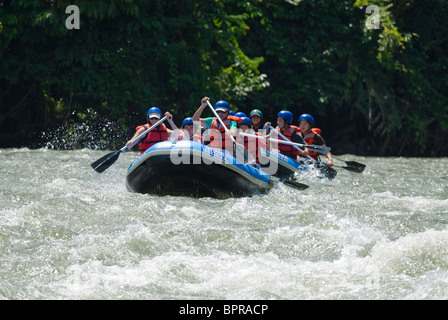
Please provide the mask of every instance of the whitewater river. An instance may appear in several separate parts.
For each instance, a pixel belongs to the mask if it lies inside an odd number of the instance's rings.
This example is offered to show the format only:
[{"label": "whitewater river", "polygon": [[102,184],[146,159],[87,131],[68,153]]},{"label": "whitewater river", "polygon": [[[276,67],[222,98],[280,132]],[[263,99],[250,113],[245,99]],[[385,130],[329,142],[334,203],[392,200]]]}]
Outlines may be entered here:
[{"label": "whitewater river", "polygon": [[366,164],[366,169],[361,175],[337,168],[338,174],[334,181],[320,180],[313,176],[303,176],[300,181],[311,186],[307,190],[299,191],[281,184],[266,195],[224,200],[134,194],[127,191],[125,184],[126,169],[139,153],[123,152],[115,164],[99,175],[89,165],[109,151],[94,150],[59,151],[43,148],[34,150],[24,149],[0,149],[0,299],[277,299],[448,299],[448,158],[380,158],[343,155],[344,159],[353,160]]}]

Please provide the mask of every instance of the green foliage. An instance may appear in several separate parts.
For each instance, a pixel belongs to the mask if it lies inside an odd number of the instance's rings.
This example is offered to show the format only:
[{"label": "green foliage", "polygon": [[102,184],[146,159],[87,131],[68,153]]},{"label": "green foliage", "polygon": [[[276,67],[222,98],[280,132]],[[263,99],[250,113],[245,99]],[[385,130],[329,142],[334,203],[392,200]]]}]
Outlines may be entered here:
[{"label": "green foliage", "polygon": [[[135,127],[135,113],[143,116],[149,106],[156,105],[173,113],[177,122],[194,113],[202,96],[209,95],[213,101],[226,98],[234,109],[249,112],[254,106],[262,110],[266,119],[275,122],[277,112],[283,109],[292,110],[296,120],[301,113],[313,113],[333,150],[342,149],[349,142],[357,146],[353,149],[346,148],[348,153],[422,155],[448,153],[448,104],[446,92],[448,85],[448,7],[443,0],[418,1],[414,0],[257,0],[245,1],[223,0],[200,1],[150,0],[96,0],[58,1],[13,0],[1,2],[0,13],[0,134],[38,128],[45,129],[57,123],[83,121],[93,108],[98,117],[116,120],[125,127]],[[73,3],[80,8],[80,29],[67,30],[65,24],[68,15],[64,10]],[[366,29],[367,5],[377,5],[380,11],[380,29]]]}]

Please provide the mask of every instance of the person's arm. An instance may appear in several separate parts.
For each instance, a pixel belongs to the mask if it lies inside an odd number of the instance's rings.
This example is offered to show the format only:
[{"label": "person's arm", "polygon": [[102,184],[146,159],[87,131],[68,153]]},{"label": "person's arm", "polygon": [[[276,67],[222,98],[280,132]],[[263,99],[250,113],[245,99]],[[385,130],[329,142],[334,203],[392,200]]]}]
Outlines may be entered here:
[{"label": "person's arm", "polygon": [[325,153],[325,157],[327,158],[327,163],[331,168],[334,165],[332,156],[330,152],[329,151],[326,155]]},{"label": "person's arm", "polygon": [[270,137],[269,133],[268,135],[266,135],[264,136],[266,140],[265,139],[266,145],[266,149],[267,151],[271,151],[271,143],[269,139]]},{"label": "person's arm", "polygon": [[234,137],[237,137],[238,131],[238,127],[236,121],[231,120],[229,126],[230,127],[229,130],[230,134]]},{"label": "person's arm", "polygon": [[266,122],[263,127],[263,130],[264,128],[266,134],[268,135],[270,134],[270,130],[271,122]]},{"label": "person's arm", "polygon": [[261,134],[257,132],[254,134],[260,137],[262,137],[265,139],[256,139],[258,148],[259,148],[267,150],[269,144],[268,137],[269,136],[264,136]]},{"label": "person's arm", "polygon": [[205,126],[206,125],[204,119],[199,117],[203,114],[202,113],[207,106],[208,105],[207,102],[209,99],[208,97],[204,97],[201,101],[201,106],[197,109],[192,118],[193,123],[194,122],[197,121],[201,121],[201,126]]},{"label": "person's arm", "polygon": [[146,131],[146,130],[145,126],[142,126],[141,128],[137,130],[133,137],[126,143],[126,147],[127,145],[130,150],[137,142],[138,144],[138,141],[134,143],[131,142],[140,135],[145,131]]},{"label": "person's arm", "polygon": [[[326,146],[325,142],[322,136],[318,134],[314,135],[313,144],[317,145]],[[333,166],[333,160],[332,156],[330,152],[328,152],[325,156],[327,159],[327,163],[329,166]]]},{"label": "person's arm", "polygon": [[[278,143],[276,142],[270,141],[270,138],[277,139],[281,139],[276,132],[269,132],[266,136],[267,150],[270,151],[275,151],[279,152],[278,147]],[[272,144],[276,145],[277,147],[278,148],[273,148]],[[266,128],[270,129],[269,126]]]},{"label": "person's arm", "polygon": [[[306,145],[306,143],[301,135],[297,134],[295,131],[291,138],[292,140],[292,142]],[[308,149],[306,148],[299,147],[301,151],[297,150],[298,154],[298,155],[303,156],[307,156],[308,154]]]},{"label": "person's arm", "polygon": [[165,113],[166,118],[172,129],[173,130],[178,130],[178,128],[174,122],[173,121],[173,116],[168,112]]},{"label": "person's arm", "polygon": [[173,116],[168,112],[166,112],[165,115],[167,119],[168,122],[173,130],[171,130],[167,128],[167,132],[171,140],[180,140],[180,137],[182,137],[182,134],[176,125],[173,121]]},{"label": "person's arm", "polygon": [[165,113],[166,118],[172,129],[172,130],[168,128],[167,127],[167,131],[168,135],[171,135],[174,131],[179,130],[173,121],[173,116],[168,112]]}]

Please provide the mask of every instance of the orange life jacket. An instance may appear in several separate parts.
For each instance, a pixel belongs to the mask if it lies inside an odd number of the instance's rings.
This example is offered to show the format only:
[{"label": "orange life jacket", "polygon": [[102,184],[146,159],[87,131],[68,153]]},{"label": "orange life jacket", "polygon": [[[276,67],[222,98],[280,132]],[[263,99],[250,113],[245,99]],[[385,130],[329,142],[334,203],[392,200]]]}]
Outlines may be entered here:
[{"label": "orange life jacket", "polygon": [[[211,124],[210,130],[218,130],[221,136],[221,141],[217,139],[212,135],[210,141],[210,146],[216,148],[220,148],[228,150],[233,150],[233,143],[228,134],[227,134],[225,129],[217,119],[218,118],[214,118]],[[231,118],[237,118],[239,117],[228,116],[226,119],[222,120],[222,121],[228,130],[230,128],[230,124]],[[238,120],[233,120],[236,121]]]},{"label": "orange life jacket", "polygon": [[[139,146],[142,151],[141,153],[142,153],[155,144],[159,142],[168,140],[168,134],[166,126],[164,124],[160,124],[155,128],[151,130],[143,140],[143,141],[139,143]],[[139,126],[135,129],[138,131],[139,129],[143,127],[144,127],[146,131],[150,127],[147,123],[143,126]]]},{"label": "orange life jacket", "polygon": [[[315,135],[321,133],[321,129],[317,128],[311,128],[309,133],[305,135],[301,132],[300,133],[307,145],[309,145],[313,144]],[[319,154],[316,152],[309,149],[308,150],[308,155],[312,157],[314,160],[318,161],[319,159]]]},{"label": "orange life jacket", "polygon": [[[252,137],[242,136],[238,136],[237,142],[241,144],[244,144],[244,147],[250,152],[252,156],[256,161],[256,163],[260,163],[259,160],[260,148],[265,149],[266,149],[266,143],[260,139],[259,139]],[[261,133],[255,132],[253,133],[258,136],[262,136]]]}]

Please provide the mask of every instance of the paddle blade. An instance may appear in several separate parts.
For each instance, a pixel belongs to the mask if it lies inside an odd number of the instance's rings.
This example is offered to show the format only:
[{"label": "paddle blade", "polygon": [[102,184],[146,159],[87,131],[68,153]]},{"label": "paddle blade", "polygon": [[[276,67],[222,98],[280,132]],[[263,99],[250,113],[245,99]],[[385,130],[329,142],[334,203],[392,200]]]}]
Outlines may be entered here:
[{"label": "paddle blade", "polygon": [[315,166],[324,176],[330,180],[331,180],[337,175],[337,171],[332,168],[328,165],[324,163],[320,162],[315,162]]},{"label": "paddle blade", "polygon": [[300,183],[294,180],[284,180],[283,183],[289,186],[298,190],[305,190],[305,189],[309,188],[309,186],[305,184]]},{"label": "paddle blade", "polygon": [[366,166],[365,164],[359,163],[355,161],[346,161],[347,167],[342,167],[345,169],[352,172],[361,173],[363,172]]},{"label": "paddle blade", "polygon": [[118,158],[121,151],[122,150],[118,150],[110,153],[102,157],[96,161],[91,164],[92,168],[99,173],[103,172],[111,166]]}]

